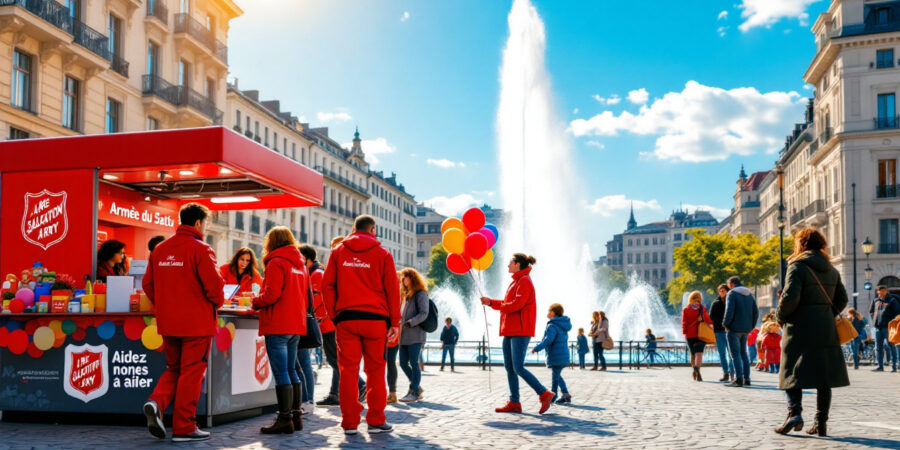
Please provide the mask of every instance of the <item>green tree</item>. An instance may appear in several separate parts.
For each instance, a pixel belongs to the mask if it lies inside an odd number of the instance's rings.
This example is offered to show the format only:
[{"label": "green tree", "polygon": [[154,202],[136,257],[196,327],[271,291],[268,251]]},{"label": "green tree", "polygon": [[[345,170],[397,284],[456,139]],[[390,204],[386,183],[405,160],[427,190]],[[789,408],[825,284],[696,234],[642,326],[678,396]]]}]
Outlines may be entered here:
[{"label": "green tree", "polygon": [[596,269],[593,274],[595,283],[599,285],[605,285],[611,288],[616,288],[624,291],[628,288],[628,283],[627,279],[623,273],[604,265]]},{"label": "green tree", "polygon": [[465,298],[469,298],[472,294],[474,290],[473,281],[469,275],[457,275],[453,273],[447,268],[446,261],[448,253],[440,243],[432,247],[430,255],[430,265],[426,276],[430,289],[441,286],[449,287],[457,291]]}]

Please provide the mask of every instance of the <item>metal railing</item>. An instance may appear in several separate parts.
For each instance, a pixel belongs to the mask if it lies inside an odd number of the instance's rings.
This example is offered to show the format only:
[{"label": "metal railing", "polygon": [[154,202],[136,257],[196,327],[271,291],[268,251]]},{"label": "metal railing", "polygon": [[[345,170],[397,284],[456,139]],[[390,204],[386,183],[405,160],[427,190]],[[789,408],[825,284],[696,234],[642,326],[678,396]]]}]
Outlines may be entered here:
[{"label": "metal railing", "polygon": [[880,185],[876,187],[876,198],[896,198],[898,195],[898,185]]},{"label": "metal railing", "polygon": [[147,17],[152,17],[160,20],[163,24],[168,25],[168,10],[165,5],[163,0],[150,0],[147,4]]},{"label": "metal railing", "polygon": [[175,23],[174,28],[176,33],[187,33],[205,46],[221,60],[227,63],[227,46],[223,43],[215,39],[214,33],[198,21],[193,18],[187,13],[179,13],[175,15]]},{"label": "metal railing", "polygon": [[113,53],[112,56],[111,69],[118,73],[127,78],[129,77],[129,63],[125,59],[120,56]]},{"label": "metal railing", "polygon": [[89,50],[108,61],[111,60],[111,53],[109,49],[108,37],[90,27],[79,20],[74,19],[74,42]]},{"label": "metal railing", "polygon": [[0,7],[9,6],[18,6],[28,11],[46,21],[52,25],[69,34],[73,34],[73,23],[69,13],[69,9],[63,5],[53,0],[0,0]]},{"label": "metal railing", "polygon": [[831,127],[825,127],[825,128],[819,137],[819,143],[824,146],[831,138],[833,136],[832,129]]},{"label": "metal railing", "polygon": [[153,95],[173,105],[178,105],[179,97],[178,87],[168,82],[162,78],[156,75],[142,75],[142,93],[145,95]]},{"label": "metal railing", "polygon": [[368,190],[365,188],[353,182],[345,177],[338,174],[332,171],[321,166],[316,166],[314,169],[333,180],[345,185],[356,191],[368,196]]},{"label": "metal railing", "polygon": [[896,116],[891,117],[877,117],[873,119],[874,127],[876,129],[895,129],[900,127],[900,117]]},{"label": "metal railing", "polygon": [[154,95],[171,104],[177,106],[186,106],[196,110],[209,118],[216,124],[222,124],[223,112],[217,109],[214,102],[197,92],[183,86],[177,86],[170,83],[156,75],[142,75],[142,93],[145,95]]},{"label": "metal railing", "polygon": [[880,243],[879,246],[879,254],[895,254],[900,253],[900,244],[896,243]]}]

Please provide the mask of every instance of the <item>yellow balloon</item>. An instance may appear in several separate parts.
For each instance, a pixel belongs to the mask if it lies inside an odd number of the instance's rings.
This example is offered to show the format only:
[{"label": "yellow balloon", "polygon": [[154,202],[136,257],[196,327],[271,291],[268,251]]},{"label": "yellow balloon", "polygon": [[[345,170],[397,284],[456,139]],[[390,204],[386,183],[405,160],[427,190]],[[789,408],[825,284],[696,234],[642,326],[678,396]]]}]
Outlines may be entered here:
[{"label": "yellow balloon", "polygon": [[43,326],[36,329],[33,335],[33,343],[39,350],[46,351],[53,347],[56,337],[53,329],[48,326]]},{"label": "yellow balloon", "polygon": [[472,258],[471,263],[472,268],[476,270],[483,271],[489,268],[492,264],[494,257],[493,252],[490,248],[481,259],[476,260]]},{"label": "yellow balloon", "polygon": [[141,340],[143,344],[147,349],[151,350],[155,350],[163,345],[163,340],[162,336],[158,334],[157,327],[153,325],[145,327],[141,336]]},{"label": "yellow balloon", "polygon": [[61,331],[61,324],[62,324],[61,320],[53,320],[48,324],[49,328],[55,331]]},{"label": "yellow balloon", "polygon": [[466,230],[465,226],[461,220],[457,218],[452,217],[447,219],[442,223],[441,230],[442,235],[450,229],[457,228],[461,230],[466,234]]},{"label": "yellow balloon", "polygon": [[451,228],[442,235],[442,244],[445,250],[450,253],[461,254],[465,251],[465,242],[466,236],[462,229],[456,228]]},{"label": "yellow balloon", "polygon": [[235,334],[235,327],[234,323],[227,323],[225,327],[230,333],[233,341]]}]

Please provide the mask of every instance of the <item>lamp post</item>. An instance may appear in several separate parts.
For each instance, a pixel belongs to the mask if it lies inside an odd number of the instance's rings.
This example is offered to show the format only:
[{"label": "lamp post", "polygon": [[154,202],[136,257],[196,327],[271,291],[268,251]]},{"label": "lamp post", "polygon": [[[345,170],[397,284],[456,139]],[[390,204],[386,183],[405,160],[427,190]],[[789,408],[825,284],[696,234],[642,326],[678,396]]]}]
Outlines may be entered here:
[{"label": "lamp post", "polygon": [[862,247],[866,258],[867,265],[864,270],[866,281],[864,285],[864,289],[868,291],[868,296],[869,304],[871,304],[871,297],[872,283],[873,269],[870,267],[869,260],[870,255],[873,250],[874,246],[869,237],[867,236],[866,240],[862,243]]},{"label": "lamp post", "polygon": [[785,269],[784,258],[784,231],[786,224],[786,219],[784,215],[785,210],[784,201],[784,172],[783,167],[779,164],[776,170],[779,192],[779,203],[777,221],[777,225],[779,229],[779,283],[780,289],[784,288]]},{"label": "lamp post", "polygon": [[857,281],[857,250],[856,219],[856,202],[855,191],[856,183],[851,183],[852,193],[852,222],[853,258],[853,301],[854,309],[857,309],[858,288]]}]

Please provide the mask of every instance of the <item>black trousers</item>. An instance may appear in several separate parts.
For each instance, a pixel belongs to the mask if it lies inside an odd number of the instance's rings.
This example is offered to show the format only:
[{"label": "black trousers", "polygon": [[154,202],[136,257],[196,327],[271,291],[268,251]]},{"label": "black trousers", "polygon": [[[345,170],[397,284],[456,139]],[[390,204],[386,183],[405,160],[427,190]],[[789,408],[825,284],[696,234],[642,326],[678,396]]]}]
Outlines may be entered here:
[{"label": "black trousers", "polygon": [[388,347],[386,351],[387,381],[390,393],[396,393],[396,386],[398,377],[397,362],[397,358],[399,350],[399,346],[392,347]]},{"label": "black trousers", "polygon": [[598,362],[602,368],[606,368],[606,361],[603,353],[602,342],[593,342],[594,369],[598,369]]},{"label": "black trousers", "polygon": [[[817,414],[822,415],[821,419],[827,420],[832,398],[832,388],[817,388]],[[785,390],[788,401],[788,405],[792,415],[800,415],[802,412],[802,389],[798,388]]]}]

